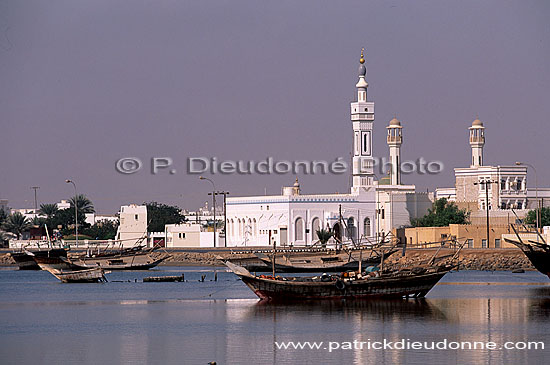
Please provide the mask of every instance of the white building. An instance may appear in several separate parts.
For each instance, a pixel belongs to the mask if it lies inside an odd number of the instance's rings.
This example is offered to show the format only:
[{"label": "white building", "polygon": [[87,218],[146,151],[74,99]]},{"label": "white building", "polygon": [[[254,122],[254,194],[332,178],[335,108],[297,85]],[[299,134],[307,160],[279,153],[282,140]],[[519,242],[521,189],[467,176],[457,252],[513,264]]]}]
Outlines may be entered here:
[{"label": "white building", "polygon": [[520,211],[530,208],[536,208],[536,198],[543,204],[550,205],[550,188],[527,188],[527,172],[528,166],[523,164],[489,166],[484,164],[483,155],[483,149],[485,142],[485,128],[481,120],[475,119],[469,129],[469,140],[471,148],[471,165],[467,168],[455,168],[455,188],[436,188],[436,198],[446,198],[451,201],[455,201],[459,206],[474,210],[485,210],[488,204],[489,210],[518,210],[521,216],[527,213]]},{"label": "white building", "polygon": [[93,213],[85,213],[85,222],[91,225],[93,225],[99,222],[104,221],[109,221],[115,223],[119,220],[118,216],[114,215],[104,215]]},{"label": "white building", "polygon": [[[165,230],[166,248],[201,247],[214,247],[214,232],[206,230],[201,224],[197,224],[193,222],[189,222],[185,223],[166,225]],[[216,231],[216,242],[223,242],[223,238],[220,238],[220,231]]]},{"label": "white building", "polygon": [[411,218],[424,215],[432,203],[428,194],[415,194],[415,185],[401,185],[400,166],[400,148],[402,141],[402,128],[398,119],[393,119],[387,128],[388,132],[387,142],[390,148],[390,155],[392,166],[390,184],[382,186],[375,180],[372,142],[374,118],[374,102],[368,100],[367,94],[366,69],[362,51],[359,70],[359,80],[356,85],[357,99],[350,104],[353,136],[352,186],[349,194],[325,194],[303,195],[297,179],[293,187],[284,187],[281,195],[268,196],[234,197],[227,198],[227,246],[258,245],[298,246],[311,245],[317,241],[316,232],[319,228],[330,228],[339,240],[374,240],[384,232],[389,232],[392,228],[409,224]]},{"label": "white building", "polygon": [[[128,247],[134,246],[138,240],[147,237],[147,207],[144,205],[131,204],[126,206],[121,206],[119,214],[120,224],[117,231],[116,240],[120,240],[123,246]],[[147,244],[146,240],[144,240],[143,244]]]}]

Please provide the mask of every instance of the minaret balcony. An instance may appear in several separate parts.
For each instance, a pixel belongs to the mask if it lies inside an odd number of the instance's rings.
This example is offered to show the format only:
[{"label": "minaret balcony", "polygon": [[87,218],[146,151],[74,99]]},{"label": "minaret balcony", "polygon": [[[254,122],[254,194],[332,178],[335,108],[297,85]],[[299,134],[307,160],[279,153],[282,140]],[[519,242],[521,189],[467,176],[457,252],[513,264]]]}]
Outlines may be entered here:
[{"label": "minaret balcony", "polygon": [[351,120],[354,121],[362,120],[369,121],[373,121],[374,119],[374,114],[352,114],[351,116]]},{"label": "minaret balcony", "polygon": [[387,136],[387,143],[402,143],[402,136]]},{"label": "minaret balcony", "polygon": [[485,143],[485,138],[481,136],[474,136],[470,137],[470,143]]}]

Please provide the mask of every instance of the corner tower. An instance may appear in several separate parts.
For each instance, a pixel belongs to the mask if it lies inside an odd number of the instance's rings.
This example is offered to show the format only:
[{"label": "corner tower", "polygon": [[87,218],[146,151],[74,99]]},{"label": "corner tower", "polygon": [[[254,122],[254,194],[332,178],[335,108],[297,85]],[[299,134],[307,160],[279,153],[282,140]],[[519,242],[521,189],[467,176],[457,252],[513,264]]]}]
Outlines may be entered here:
[{"label": "corner tower", "polygon": [[374,118],[374,102],[367,101],[367,92],[368,84],[365,79],[367,71],[364,56],[364,49],[362,49],[361,54],[359,70],[359,79],[356,85],[357,93],[357,101],[351,102],[351,118],[353,129],[353,151],[352,168],[353,182],[351,192],[357,194],[363,189],[373,185],[374,179],[374,161],[372,152],[372,133]]},{"label": "corner tower", "polygon": [[479,119],[475,119],[473,122],[471,127],[469,127],[469,140],[472,152],[471,167],[476,167],[483,166],[483,148],[485,141],[484,130],[485,128],[482,123]]}]

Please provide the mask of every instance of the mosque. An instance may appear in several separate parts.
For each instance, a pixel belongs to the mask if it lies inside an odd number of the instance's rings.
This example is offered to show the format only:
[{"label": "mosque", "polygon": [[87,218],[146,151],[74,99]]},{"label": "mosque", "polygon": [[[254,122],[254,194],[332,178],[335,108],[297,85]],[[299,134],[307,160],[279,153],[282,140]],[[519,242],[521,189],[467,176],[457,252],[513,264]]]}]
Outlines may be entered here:
[{"label": "mosque", "polygon": [[351,102],[351,124],[353,144],[352,171],[352,184],[349,194],[302,194],[300,183],[297,178],[293,186],[283,187],[281,195],[237,197],[227,197],[227,231],[226,242],[227,246],[260,246],[265,245],[290,246],[309,246],[319,241],[315,232],[321,228],[330,228],[339,241],[355,240],[375,242],[395,228],[408,225],[411,219],[423,216],[432,205],[434,195],[427,193],[416,193],[414,185],[402,185],[400,167],[401,159],[400,151],[403,140],[403,127],[396,118],[392,119],[386,129],[391,164],[390,175],[378,180],[374,172],[374,161],[372,143],[375,114],[374,102],[369,100],[367,94],[368,84],[366,80],[367,71],[362,50],[360,61],[358,79],[356,86],[356,100]]}]

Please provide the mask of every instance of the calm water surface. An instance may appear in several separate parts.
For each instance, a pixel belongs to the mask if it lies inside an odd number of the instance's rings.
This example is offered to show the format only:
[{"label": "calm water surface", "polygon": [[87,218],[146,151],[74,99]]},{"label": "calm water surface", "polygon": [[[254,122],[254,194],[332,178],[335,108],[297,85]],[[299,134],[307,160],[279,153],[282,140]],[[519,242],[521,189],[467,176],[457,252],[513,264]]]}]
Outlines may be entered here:
[{"label": "calm water surface", "polygon": [[[217,282],[211,281],[214,277],[213,268],[186,268],[163,267],[147,272],[114,272],[108,275],[109,284],[61,284],[47,272],[33,271],[0,270],[0,358],[3,364],[66,363],[107,363],[204,364],[214,360],[219,364],[390,364],[398,363],[419,364],[478,363],[545,364],[550,356],[550,279],[536,272],[520,274],[465,271],[450,273],[430,292],[425,300],[334,302],[312,305],[261,305],[250,290],[232,274],[219,269]],[[357,341],[386,341],[490,341],[501,345],[508,341],[541,341],[545,343],[545,350],[398,350],[340,349],[328,352],[329,341],[342,343]],[[319,350],[278,349],[276,344],[288,341],[324,342]],[[186,283],[138,283],[144,276],[178,275],[184,272]],[[207,275],[205,282],[199,282],[201,275]]]}]

